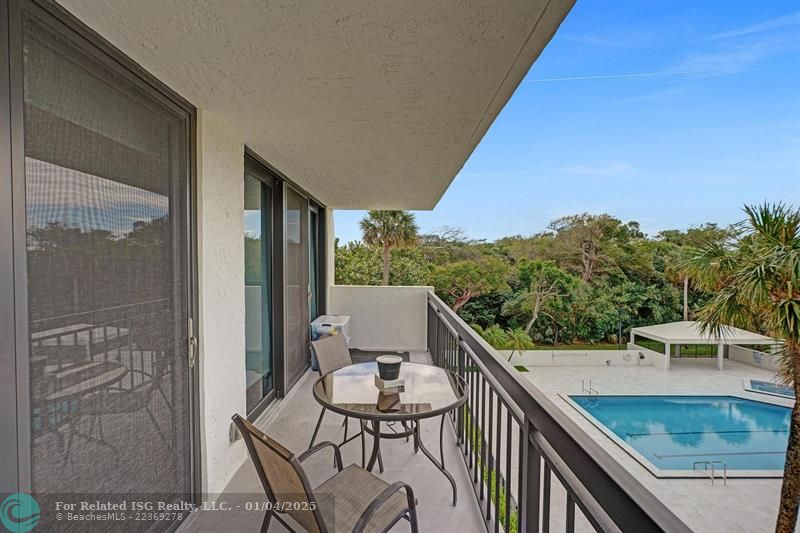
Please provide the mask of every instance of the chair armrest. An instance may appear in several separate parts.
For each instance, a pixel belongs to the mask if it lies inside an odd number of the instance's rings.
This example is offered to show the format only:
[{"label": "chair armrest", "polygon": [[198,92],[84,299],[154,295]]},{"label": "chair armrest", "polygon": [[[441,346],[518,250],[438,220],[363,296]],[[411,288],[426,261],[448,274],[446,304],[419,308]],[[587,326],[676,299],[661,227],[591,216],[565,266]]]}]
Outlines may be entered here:
[{"label": "chair armrest", "polygon": [[405,488],[409,511],[415,509],[416,505],[416,501],[413,490],[407,483],[401,482],[395,482],[373,499],[367,508],[361,515],[358,521],[353,528],[353,533],[361,533],[364,529],[372,517],[388,500],[392,496],[401,489]]},{"label": "chair armrest", "polygon": [[298,461],[302,463],[302,462],[315,453],[327,447],[332,447],[334,450],[334,455],[335,465],[339,471],[342,471],[342,460],[340,451],[337,445],[329,441],[323,441],[303,452],[297,457]]}]

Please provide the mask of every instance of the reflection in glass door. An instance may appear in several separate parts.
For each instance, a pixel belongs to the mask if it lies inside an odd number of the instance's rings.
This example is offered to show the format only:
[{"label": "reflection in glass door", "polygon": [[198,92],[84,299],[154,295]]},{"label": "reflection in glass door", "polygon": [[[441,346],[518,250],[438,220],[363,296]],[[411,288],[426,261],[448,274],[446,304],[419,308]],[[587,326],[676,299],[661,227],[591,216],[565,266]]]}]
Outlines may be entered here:
[{"label": "reflection in glass door", "polygon": [[274,390],[274,376],[272,362],[271,337],[271,262],[270,257],[272,222],[272,189],[256,177],[246,173],[245,180],[244,215],[245,227],[244,239],[245,253],[245,323],[246,361],[246,405],[249,413]]}]

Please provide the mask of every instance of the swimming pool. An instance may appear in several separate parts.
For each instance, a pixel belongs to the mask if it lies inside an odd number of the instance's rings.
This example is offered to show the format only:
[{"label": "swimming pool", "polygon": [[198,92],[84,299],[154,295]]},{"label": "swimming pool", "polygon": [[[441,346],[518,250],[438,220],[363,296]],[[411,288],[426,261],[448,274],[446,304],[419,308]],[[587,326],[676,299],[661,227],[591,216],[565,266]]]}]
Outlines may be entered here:
[{"label": "swimming pool", "polygon": [[724,461],[728,470],[765,471],[782,471],[784,464],[791,410],[782,406],[728,396],[579,396],[569,398],[607,433],[611,433],[659,470],[692,471],[694,461]]}]

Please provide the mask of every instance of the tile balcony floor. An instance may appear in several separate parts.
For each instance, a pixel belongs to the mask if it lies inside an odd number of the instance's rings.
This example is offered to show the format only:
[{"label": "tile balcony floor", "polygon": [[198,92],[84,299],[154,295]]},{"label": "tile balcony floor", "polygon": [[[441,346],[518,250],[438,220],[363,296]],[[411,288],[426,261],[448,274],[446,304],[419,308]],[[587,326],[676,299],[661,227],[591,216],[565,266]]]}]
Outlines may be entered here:
[{"label": "tile balcony floor", "polygon": [[[385,470],[381,475],[376,465],[375,473],[387,482],[404,481],[411,485],[417,497],[420,531],[443,533],[477,533],[486,530],[477,504],[463,459],[456,444],[452,425],[446,421],[444,439],[446,467],[456,480],[458,492],[458,506],[452,506],[452,493],[448,481],[422,453],[414,454],[412,443],[401,439],[380,441]],[[307,448],[321,408],[312,395],[311,389],[318,373],[308,371],[287,396],[271,406],[256,425],[288,448],[299,454]],[[253,464],[248,458],[232,478],[219,499],[243,508],[226,511],[201,511],[186,521],[179,531],[192,533],[230,531],[259,532],[264,512],[245,510],[243,502],[265,498]],[[330,451],[320,451],[303,463],[312,484],[316,486],[335,473]],[[338,444],[343,438],[343,416],[327,412],[316,441],[329,440]],[[422,421],[422,439],[434,455],[438,455],[439,417]],[[356,439],[341,447],[344,466],[354,463],[360,464],[360,439]],[[428,354],[424,352],[411,352],[411,362],[430,362]],[[411,531],[408,522],[403,520],[393,528],[392,532]],[[270,533],[277,533],[287,531],[274,519],[269,528]],[[366,439],[367,455],[371,449],[371,441]],[[357,424],[350,420],[350,435]]]}]

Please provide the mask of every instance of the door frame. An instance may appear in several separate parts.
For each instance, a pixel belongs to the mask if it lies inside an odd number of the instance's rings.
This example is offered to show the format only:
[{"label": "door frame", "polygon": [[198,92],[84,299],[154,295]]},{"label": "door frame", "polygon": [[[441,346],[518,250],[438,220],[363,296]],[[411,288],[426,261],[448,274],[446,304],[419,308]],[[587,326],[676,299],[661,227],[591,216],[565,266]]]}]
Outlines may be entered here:
[{"label": "door frame", "polygon": [[[14,329],[13,358],[16,395],[15,430],[10,439],[1,441],[0,452],[17,459],[17,491],[30,492],[32,487],[30,450],[29,349],[26,238],[23,99],[22,12],[30,13],[85,53],[185,119],[186,159],[184,163],[187,174],[184,206],[186,235],[185,251],[186,302],[187,313],[195,325],[195,338],[199,330],[197,232],[197,112],[194,106],[148,72],[66,10],[51,0],[0,0],[0,27],[7,28],[8,41],[0,42],[0,117],[7,118],[8,127],[0,129],[0,168],[4,177],[0,183],[0,191],[12,190],[12,226],[2,225],[0,232],[0,251],[10,250],[13,262],[13,313]],[[193,504],[202,501],[201,441],[199,417],[199,367],[195,357],[195,364],[189,367],[188,385],[189,405],[190,488]],[[0,311],[0,334],[9,331],[8,304],[4,298]],[[0,368],[4,369],[9,362],[8,347],[0,342]],[[9,274],[4,269],[0,274],[0,295],[8,292]],[[9,469],[5,462],[0,465],[0,480],[5,481]],[[4,405],[0,413],[4,426],[10,410]],[[8,377],[4,373],[0,382],[4,390]],[[0,217],[5,223],[6,211],[2,210]],[[12,242],[7,241],[12,231]]]},{"label": "door frame", "polygon": [[12,117],[17,110],[12,110],[11,85],[11,52],[11,31],[10,8],[8,0],[0,0],[0,60],[0,436],[0,482],[0,492],[20,492],[20,460],[17,416],[19,392],[17,385],[16,340],[16,263],[14,222],[16,217],[13,211],[13,166],[12,139],[14,135],[12,127]]},{"label": "door frame", "polygon": [[[279,342],[279,349],[280,357],[276,357],[273,366],[275,374],[275,398],[282,398],[290,389],[287,366],[285,362],[286,353],[287,331],[286,315],[287,311],[285,275],[286,243],[285,212],[286,208],[285,189],[290,188],[308,201],[308,210],[313,206],[317,210],[319,227],[318,252],[318,309],[323,313],[327,311],[327,272],[328,268],[327,255],[328,251],[326,218],[327,208],[322,202],[292,180],[252,149],[245,145],[244,152],[246,161],[250,161],[263,171],[275,179],[273,203],[275,207],[273,214],[275,227],[280,229],[280,238],[274,239],[273,246],[274,290],[272,304],[280,324],[276,323],[273,327],[275,342]],[[247,418],[254,418],[259,415],[254,415]],[[259,406],[251,412],[256,412]]]},{"label": "door frame", "polygon": [[[313,252],[316,256],[316,283],[312,288],[316,302],[316,316],[310,319],[312,320],[322,315],[326,314],[326,299],[325,295],[327,282],[326,277],[326,272],[327,258],[325,254],[327,250],[326,243],[327,237],[325,221],[325,208],[321,206],[309,198],[309,235],[316,229],[316,233],[314,242],[315,246]],[[313,213],[316,226],[312,225],[311,213]],[[310,248],[309,254],[312,253]]]},{"label": "door frame", "polygon": [[326,214],[326,208],[314,200],[309,197],[309,211],[316,213],[317,231],[316,251],[317,257],[317,277],[315,291],[316,295],[318,316],[323,315],[327,313],[327,301],[326,297],[327,287],[327,237]]},{"label": "door frame", "polygon": [[246,149],[244,164],[244,177],[249,175],[271,189],[271,204],[270,209],[272,217],[270,231],[270,281],[270,314],[269,319],[271,351],[271,360],[273,376],[273,390],[261,399],[246,415],[249,421],[254,422],[274,399],[284,396],[285,388],[284,355],[285,351],[284,338],[284,305],[283,280],[284,274],[283,249],[284,232],[283,193],[282,180],[263,164]]}]

